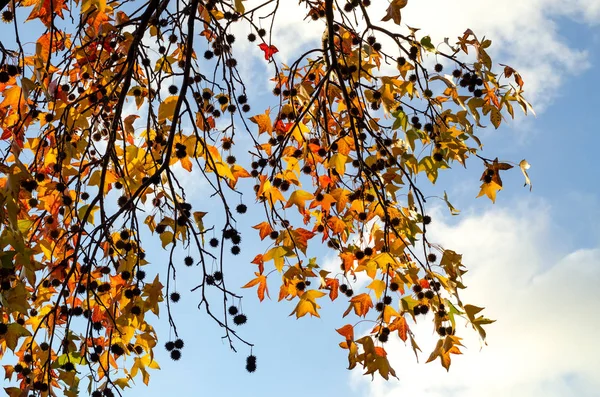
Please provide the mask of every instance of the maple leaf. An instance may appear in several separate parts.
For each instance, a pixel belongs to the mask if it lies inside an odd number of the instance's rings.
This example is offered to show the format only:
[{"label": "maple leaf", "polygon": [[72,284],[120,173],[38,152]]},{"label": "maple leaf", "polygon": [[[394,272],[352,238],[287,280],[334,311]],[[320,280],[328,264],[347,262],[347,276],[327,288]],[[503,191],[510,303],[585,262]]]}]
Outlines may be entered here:
[{"label": "maple leaf", "polygon": [[269,110],[268,110],[263,114],[261,114],[250,117],[250,120],[258,125],[259,129],[259,134],[266,132],[270,134],[271,133],[273,132],[273,127],[272,122],[269,115]]},{"label": "maple leaf", "polygon": [[300,213],[303,214],[305,211],[305,203],[307,200],[311,200],[315,197],[312,194],[303,190],[295,190],[290,196],[287,201],[285,208],[290,208],[293,204],[297,206]]},{"label": "maple leaf", "polygon": [[480,187],[480,191],[478,195],[477,194],[477,198],[482,196],[485,195],[493,202],[495,202],[496,197],[496,193],[500,190],[502,190],[502,186],[498,185],[495,181],[490,181],[492,182],[486,183],[484,182]]},{"label": "maple leaf", "polygon": [[349,313],[353,308],[356,315],[360,317],[365,317],[369,309],[373,307],[373,303],[371,298],[367,293],[363,293],[350,298],[350,304],[347,310],[344,312],[343,317],[349,314]]},{"label": "maple leaf", "polygon": [[406,341],[409,328],[406,320],[404,316],[399,316],[394,319],[394,320],[389,326],[390,331],[398,331],[398,334],[401,340]]},{"label": "maple leaf", "polygon": [[344,336],[347,341],[351,341],[354,340],[354,328],[352,325],[348,324],[336,330],[340,335]]},{"label": "maple leaf", "polygon": [[257,293],[258,297],[261,302],[264,300],[265,293],[265,291],[268,297],[269,295],[267,285],[267,281],[266,276],[259,273],[254,273],[257,277],[250,281],[241,288],[250,288],[254,286],[258,285]]},{"label": "maple leaf", "polygon": [[485,308],[478,307],[473,305],[466,304],[464,308],[468,318],[472,325],[479,333],[484,342],[486,338],[486,333],[482,326],[495,322],[495,320],[491,320],[482,316],[477,317],[475,316]]},{"label": "maple leaf", "polygon": [[156,276],[152,283],[147,283],[144,287],[144,295],[148,298],[145,302],[145,306],[149,308],[154,314],[159,315],[159,310],[158,303],[163,301],[162,291],[164,286],[160,283],[158,274]]},{"label": "maple leaf", "polygon": [[383,292],[386,288],[386,284],[385,281],[381,280],[373,280],[366,288],[372,289],[374,292],[377,300],[378,299],[379,300]]},{"label": "maple leaf", "polygon": [[317,311],[320,307],[315,300],[326,295],[325,293],[317,290],[308,290],[302,294],[296,307],[290,314],[290,316],[296,313],[296,317],[299,318],[304,316],[309,313],[311,316],[320,317]]},{"label": "maple leaf", "polygon": [[69,10],[64,0],[42,0],[40,1],[36,1],[33,9],[26,21],[32,20],[38,18],[48,27],[51,25],[53,16],[57,16],[64,19],[63,10]]},{"label": "maple leaf", "polygon": [[281,246],[277,246],[272,248],[264,254],[263,259],[265,262],[273,259],[275,268],[280,272],[282,272],[284,264],[284,257],[292,255],[294,254],[290,254],[289,250]]},{"label": "maple leaf", "polygon": [[262,241],[263,240],[268,236],[269,236],[272,231],[273,233],[273,230],[269,222],[264,221],[252,227],[255,229],[259,230],[259,235]]},{"label": "maple leaf", "polygon": [[394,24],[401,25],[401,15],[400,10],[406,6],[409,0],[392,0],[387,10],[387,12],[382,21],[386,21],[393,20]]},{"label": "maple leaf", "polygon": [[330,298],[333,302],[338,296],[339,285],[339,280],[335,278],[326,278],[325,281],[326,288],[328,288],[330,292],[329,293]]},{"label": "maple leaf", "polygon": [[300,249],[300,251],[306,254],[306,250],[308,246],[308,240],[312,239],[316,234],[308,230],[301,228],[291,229],[284,233],[284,241],[285,245],[286,245]]},{"label": "maple leaf", "polygon": [[275,53],[279,52],[279,50],[273,45],[268,45],[265,43],[261,43],[260,45],[259,43],[259,48],[264,52],[265,60],[270,60]]}]

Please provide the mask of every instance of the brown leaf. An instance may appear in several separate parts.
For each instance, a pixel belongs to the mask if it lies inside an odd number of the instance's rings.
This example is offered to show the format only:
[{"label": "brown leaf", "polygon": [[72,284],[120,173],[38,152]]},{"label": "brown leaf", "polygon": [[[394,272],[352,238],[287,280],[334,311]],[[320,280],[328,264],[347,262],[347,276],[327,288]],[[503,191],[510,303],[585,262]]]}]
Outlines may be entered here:
[{"label": "brown leaf", "polygon": [[401,15],[400,10],[407,5],[408,0],[393,0],[388,7],[387,12],[382,21],[386,21],[393,20],[395,24],[400,25],[401,23]]}]

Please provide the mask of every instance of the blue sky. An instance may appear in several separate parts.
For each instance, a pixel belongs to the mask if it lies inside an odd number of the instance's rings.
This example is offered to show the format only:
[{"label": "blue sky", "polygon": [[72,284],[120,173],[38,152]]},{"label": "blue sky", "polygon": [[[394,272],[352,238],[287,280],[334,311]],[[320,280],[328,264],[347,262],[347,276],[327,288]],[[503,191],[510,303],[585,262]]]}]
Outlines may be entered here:
[{"label": "blue sky", "polygon": [[[244,291],[243,308],[250,321],[239,330],[244,338],[255,344],[254,352],[258,358],[258,372],[249,375],[244,368],[248,348],[238,343],[239,353],[235,354],[221,341],[222,331],[196,308],[198,297],[187,292],[200,276],[200,269],[180,269],[177,284],[184,298],[172,309],[182,338],[186,344],[181,361],[173,362],[161,347],[156,357],[163,370],[152,372],[149,388],[140,382],[124,395],[198,395],[325,396],[337,395],[383,397],[399,395],[436,396],[537,396],[592,396],[600,387],[596,371],[600,368],[600,351],[593,331],[600,323],[595,313],[600,300],[600,193],[597,158],[600,142],[597,122],[600,54],[600,3],[596,0],[572,0],[566,5],[556,0],[513,2],[506,8],[491,0],[425,0],[409,3],[403,16],[405,23],[421,28],[436,41],[456,37],[468,28],[493,40],[494,61],[512,65],[524,75],[526,92],[537,110],[537,117],[518,117],[497,131],[484,131],[485,155],[518,162],[525,157],[532,166],[533,191],[522,187],[522,176],[517,169],[504,174],[504,189],[493,206],[487,199],[476,199],[482,165],[473,161],[468,171],[457,168],[441,177],[438,194],[447,190],[453,204],[462,211],[459,217],[452,217],[434,200],[429,201],[434,221],[430,230],[441,244],[464,254],[464,262],[471,270],[466,277],[465,300],[486,307],[486,313],[499,321],[489,327],[488,345],[481,350],[475,331],[465,330],[466,354],[455,357],[449,374],[438,363],[423,364],[436,341],[427,324],[414,325],[422,351],[421,364],[416,363],[412,351],[399,340],[386,345],[400,380],[374,381],[346,369],[346,353],[336,345],[341,341],[335,330],[349,321],[340,318],[347,302],[323,305],[320,319],[288,317],[295,304],[276,301],[276,281],[272,288],[273,299],[259,304],[253,290]],[[281,11],[286,24],[276,25],[273,42],[281,51],[280,60],[288,59],[321,36],[320,24],[307,29],[294,4],[285,4]],[[241,256],[227,258],[228,285],[241,286],[252,277],[255,267],[248,262],[267,245],[260,243],[250,230],[245,232]],[[249,61],[241,71],[253,82],[251,87],[259,103],[269,106],[272,99],[266,80],[269,75],[259,49],[239,43]],[[322,247],[314,247],[310,256],[318,256],[320,264],[332,265],[336,259]],[[156,323],[161,345],[171,337],[164,314]],[[148,254],[157,267],[168,260],[167,252],[156,249]],[[190,197],[197,211],[208,203],[197,187]],[[242,230],[261,221],[257,216],[247,215],[238,226]],[[0,35],[9,34],[2,25]]]}]

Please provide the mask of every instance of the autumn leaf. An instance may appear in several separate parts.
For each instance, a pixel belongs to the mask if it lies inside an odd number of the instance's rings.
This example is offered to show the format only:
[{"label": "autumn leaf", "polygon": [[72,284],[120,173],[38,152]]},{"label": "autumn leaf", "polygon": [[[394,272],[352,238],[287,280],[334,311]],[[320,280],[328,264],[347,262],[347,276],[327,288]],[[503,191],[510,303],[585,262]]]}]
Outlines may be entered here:
[{"label": "autumn leaf", "polygon": [[259,134],[266,132],[270,134],[271,133],[273,132],[273,127],[272,122],[269,115],[269,111],[268,110],[263,114],[261,114],[250,117],[250,121],[251,121],[257,124],[259,128]]},{"label": "autumn leaf", "polygon": [[406,6],[409,0],[392,0],[387,10],[387,12],[382,21],[387,21],[392,20],[397,25],[401,25],[401,15],[400,10]]},{"label": "autumn leaf", "polygon": [[266,276],[259,273],[254,273],[257,277],[250,281],[241,288],[250,288],[254,286],[258,285],[257,293],[258,297],[261,302],[264,300],[265,293],[269,296],[267,285],[267,281]]},{"label": "autumn leaf", "polygon": [[264,255],[262,259],[266,262],[272,260],[274,261],[274,265],[276,269],[280,272],[282,272],[284,264],[284,257],[288,255],[288,250],[284,247],[280,246],[276,246],[267,251]]},{"label": "autumn leaf", "polygon": [[317,311],[320,307],[316,302],[316,299],[320,298],[326,295],[325,293],[317,290],[308,290],[302,294],[296,307],[290,315],[296,314],[296,317],[299,318],[304,316],[309,313],[311,316],[320,317]]},{"label": "autumn leaf", "polygon": [[326,288],[329,289],[329,296],[332,301],[334,301],[338,296],[339,284],[340,286],[339,280],[335,278],[326,278],[325,281]]},{"label": "autumn leaf", "polygon": [[259,47],[264,53],[265,60],[270,60],[275,53],[279,52],[279,50],[273,45],[269,45],[265,43],[261,43],[260,45],[259,43]]},{"label": "autumn leaf", "polygon": [[487,183],[484,182],[480,187],[481,190],[477,196],[477,198],[482,196],[485,195],[493,202],[495,202],[496,197],[496,193],[500,190],[502,190],[502,187],[492,180],[491,182]]},{"label": "autumn leaf", "polygon": [[311,194],[303,190],[295,190],[290,196],[287,201],[285,208],[290,208],[293,204],[297,206],[299,211],[301,214],[305,212],[305,204],[307,200],[311,200],[315,197]]},{"label": "autumn leaf", "polygon": [[169,96],[159,105],[158,114],[158,120],[159,122],[163,121],[168,120],[172,121],[173,119],[176,106],[178,98],[177,96]]},{"label": "autumn leaf", "polygon": [[344,336],[347,341],[351,341],[354,340],[354,328],[352,325],[348,324],[336,330],[340,335]]},{"label": "autumn leaf", "polygon": [[263,240],[273,232],[273,230],[269,222],[264,221],[254,226],[253,227],[253,228],[258,230],[259,231],[259,235],[262,241]]},{"label": "autumn leaf", "polygon": [[366,288],[372,289],[374,291],[375,295],[378,300],[382,297],[381,296],[387,287],[385,281],[376,279],[371,282]]},{"label": "autumn leaf", "polygon": [[408,336],[408,332],[409,328],[406,320],[404,316],[399,316],[394,319],[394,320],[389,326],[390,331],[398,331],[398,336],[399,334],[400,339],[406,342]]},{"label": "autumn leaf", "polygon": [[485,342],[486,337],[486,333],[482,326],[495,322],[495,320],[491,320],[481,316],[476,317],[477,314],[483,310],[483,308],[472,305],[466,304],[468,305],[464,305],[464,309],[470,322],[471,322],[473,328],[477,330],[482,340]]},{"label": "autumn leaf", "polygon": [[365,317],[369,309],[373,307],[373,303],[369,295],[365,293],[354,296],[350,300],[350,304],[347,310],[344,312],[343,317],[349,314],[349,313],[353,308],[356,315],[360,317]]},{"label": "autumn leaf", "polygon": [[524,186],[530,185],[530,191],[532,190],[532,186],[531,181],[526,170],[528,170],[530,168],[530,164],[524,159],[520,161],[519,166],[525,178],[525,182]]},{"label": "autumn leaf", "polygon": [[18,339],[24,337],[31,336],[31,332],[30,332],[24,327],[17,323],[12,323],[7,326],[7,332],[2,336],[7,347],[14,352],[18,344]]}]

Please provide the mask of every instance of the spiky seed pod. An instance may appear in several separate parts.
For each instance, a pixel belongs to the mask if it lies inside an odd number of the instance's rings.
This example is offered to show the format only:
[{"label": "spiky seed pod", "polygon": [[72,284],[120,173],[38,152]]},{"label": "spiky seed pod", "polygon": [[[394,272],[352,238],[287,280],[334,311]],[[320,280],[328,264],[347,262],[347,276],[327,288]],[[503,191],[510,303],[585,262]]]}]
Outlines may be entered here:
[{"label": "spiky seed pod", "polygon": [[247,322],[247,318],[246,315],[242,314],[239,314],[235,315],[233,320],[234,324],[239,326],[244,324]]}]

